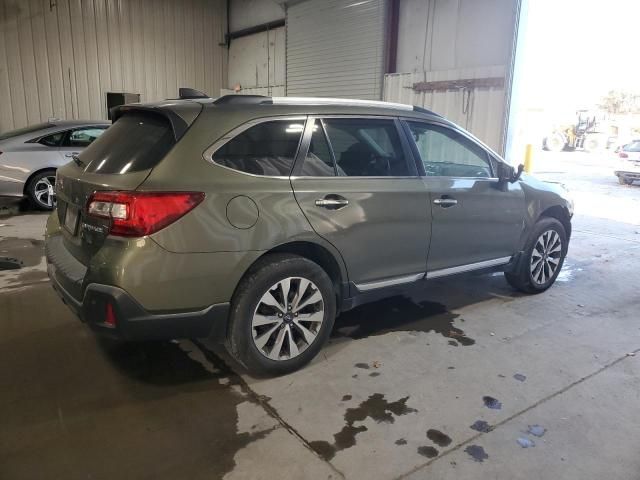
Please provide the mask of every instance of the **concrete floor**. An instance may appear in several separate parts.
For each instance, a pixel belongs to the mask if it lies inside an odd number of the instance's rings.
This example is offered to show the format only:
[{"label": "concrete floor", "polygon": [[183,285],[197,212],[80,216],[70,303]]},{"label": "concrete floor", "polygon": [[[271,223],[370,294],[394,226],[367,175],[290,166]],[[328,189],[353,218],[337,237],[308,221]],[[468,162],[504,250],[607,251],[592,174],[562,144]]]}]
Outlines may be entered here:
[{"label": "concrete floor", "polygon": [[0,257],[14,257],[24,262],[22,268],[0,272],[0,478],[110,479],[115,478],[351,478],[355,479],[490,478],[636,479],[640,477],[640,326],[637,321],[640,304],[640,186],[622,187],[611,174],[611,159],[578,153],[538,154],[536,166],[541,177],[564,182],[573,190],[577,203],[573,237],[566,265],[557,284],[542,296],[521,296],[508,287],[500,275],[457,277],[431,283],[426,291],[357,308],[338,319],[331,342],[311,365],[296,374],[274,379],[250,378],[217,348],[199,340],[123,346],[96,339],[55,296],[45,276],[41,241],[45,215],[35,214],[0,218]]}]

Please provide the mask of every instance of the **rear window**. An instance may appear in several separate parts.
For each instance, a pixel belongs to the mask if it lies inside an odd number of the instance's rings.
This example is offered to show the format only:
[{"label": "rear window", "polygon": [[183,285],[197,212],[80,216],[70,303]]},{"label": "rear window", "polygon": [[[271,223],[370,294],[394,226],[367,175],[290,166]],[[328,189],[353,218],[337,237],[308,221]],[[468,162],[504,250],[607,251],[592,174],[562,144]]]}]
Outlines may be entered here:
[{"label": "rear window", "polygon": [[22,135],[31,133],[39,131],[44,129],[53,127],[54,125],[47,123],[42,123],[10,131],[0,134],[0,140],[4,140]]},{"label": "rear window", "polygon": [[165,156],[175,143],[172,128],[168,121],[159,115],[136,112],[125,114],[120,118],[79,155],[80,160],[87,165],[86,171],[92,173],[115,174],[122,174],[150,169],[156,166]]}]

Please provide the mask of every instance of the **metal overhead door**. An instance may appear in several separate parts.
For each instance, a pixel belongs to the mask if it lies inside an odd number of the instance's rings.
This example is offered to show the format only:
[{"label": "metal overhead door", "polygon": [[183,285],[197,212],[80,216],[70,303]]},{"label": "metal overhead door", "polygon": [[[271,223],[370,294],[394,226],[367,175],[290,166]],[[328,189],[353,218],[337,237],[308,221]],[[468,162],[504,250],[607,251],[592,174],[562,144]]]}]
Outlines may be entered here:
[{"label": "metal overhead door", "polygon": [[307,0],[287,8],[287,96],[314,96],[337,97],[377,100],[381,99],[385,50],[384,38],[385,22],[385,0]]}]

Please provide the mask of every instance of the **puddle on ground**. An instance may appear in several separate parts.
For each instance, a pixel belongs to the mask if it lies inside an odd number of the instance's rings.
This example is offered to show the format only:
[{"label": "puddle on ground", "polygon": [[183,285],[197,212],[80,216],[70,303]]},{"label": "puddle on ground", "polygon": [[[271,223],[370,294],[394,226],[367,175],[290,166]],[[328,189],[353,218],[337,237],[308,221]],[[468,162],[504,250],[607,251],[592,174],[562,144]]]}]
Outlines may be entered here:
[{"label": "puddle on ground", "polygon": [[469,346],[475,344],[475,340],[469,337],[459,328],[454,326],[454,320],[464,321],[458,315],[450,312],[441,303],[425,301],[417,303],[406,297],[393,297],[380,301],[364,305],[344,313],[337,318],[335,327],[332,336],[337,338],[344,337],[359,339],[396,331],[423,332],[434,332],[450,339],[450,344]]},{"label": "puddle on ground", "polygon": [[573,281],[577,273],[582,272],[583,269],[575,266],[565,261],[562,268],[557,277],[555,281],[562,282],[568,282]]},{"label": "puddle on ground", "polygon": [[426,434],[427,436],[432,442],[441,447],[445,447],[451,444],[453,440],[449,436],[438,430],[434,429],[429,429]]},{"label": "puddle on ground", "polygon": [[14,270],[19,269],[23,266],[21,261],[15,258],[5,257],[0,257],[0,270]]},{"label": "puddle on ground", "polygon": [[469,427],[474,430],[479,432],[486,433],[491,432],[492,428],[489,424],[489,423],[483,420],[478,420],[475,422]]},{"label": "puddle on ground", "polygon": [[437,457],[439,453],[437,449],[431,446],[419,446],[416,452],[423,456],[429,458],[433,458]]},{"label": "puddle on ground", "polygon": [[535,447],[535,442],[532,440],[528,438],[524,437],[518,437],[517,442],[522,448],[526,448]]},{"label": "puddle on ground", "polygon": [[2,237],[0,240],[0,270],[11,270],[36,266],[40,264],[44,255],[44,241],[40,240],[11,237]]},{"label": "puddle on ground", "polygon": [[395,416],[401,416],[418,411],[407,406],[406,403],[409,398],[408,396],[393,402],[388,402],[383,394],[377,393],[371,395],[368,399],[364,401],[357,407],[347,409],[344,416],[345,425],[340,432],[334,434],[334,443],[330,443],[326,441],[313,441],[308,444],[322,457],[327,460],[331,460],[339,451],[352,447],[356,444],[356,435],[368,430],[365,425],[355,426],[356,422],[363,422],[366,418],[370,418],[379,423],[395,423]]},{"label": "puddle on ground", "polygon": [[466,447],[464,451],[470,456],[471,456],[473,460],[480,463],[489,458],[488,454],[485,451],[483,447],[476,445],[471,445]]},{"label": "puddle on ground", "polygon": [[529,425],[528,428],[527,433],[528,433],[537,437],[541,437],[546,433],[546,429],[543,427],[539,425]]},{"label": "puddle on ground", "polygon": [[502,407],[502,403],[498,400],[497,399],[490,396],[483,396],[483,402],[486,407],[491,409],[500,410]]}]

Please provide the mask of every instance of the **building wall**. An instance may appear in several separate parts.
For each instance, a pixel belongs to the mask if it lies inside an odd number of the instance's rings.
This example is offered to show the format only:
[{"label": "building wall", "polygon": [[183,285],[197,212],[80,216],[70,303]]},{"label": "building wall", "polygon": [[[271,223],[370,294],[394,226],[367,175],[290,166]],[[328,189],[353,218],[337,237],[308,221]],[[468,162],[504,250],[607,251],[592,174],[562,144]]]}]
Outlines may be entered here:
[{"label": "building wall", "polygon": [[234,32],[255,26],[284,18],[284,6],[274,0],[231,0],[230,9],[230,30]]},{"label": "building wall", "polygon": [[176,97],[180,86],[189,86],[215,95],[227,82],[227,51],[223,45],[226,25],[224,0],[25,0],[0,0],[0,132],[55,117],[66,119],[106,119],[106,91],[140,93],[142,101],[152,101]]},{"label": "building wall", "polygon": [[277,92],[284,95],[286,71],[285,50],[285,27],[281,27],[268,31],[254,34],[232,40],[229,51],[228,78],[227,87],[231,89],[238,84],[242,87],[241,93],[249,93],[254,94],[258,92],[267,95],[273,95]]},{"label": "building wall", "polygon": [[[507,92],[510,86],[510,77],[514,40],[514,31],[517,21],[519,0],[401,0],[400,6],[397,63],[397,73],[385,75],[384,99],[417,105],[434,110],[466,128],[498,152],[504,151],[507,110]],[[415,92],[412,87],[417,82],[428,81],[494,78],[503,77],[505,87],[454,89],[424,92]]]},{"label": "building wall", "polygon": [[309,0],[289,5],[287,12],[287,47],[286,52],[287,94],[293,96],[341,97],[380,100],[382,91],[382,81],[384,72],[386,20],[387,4],[385,0]]}]

